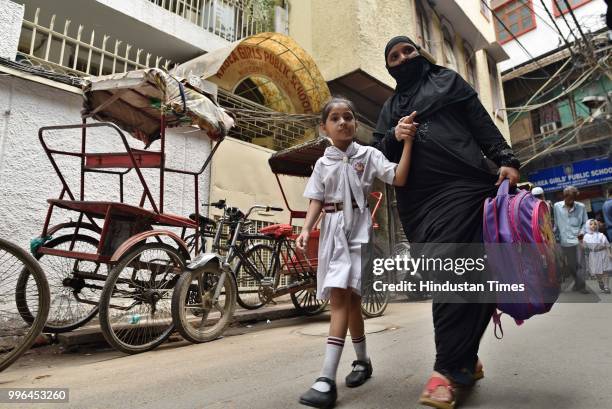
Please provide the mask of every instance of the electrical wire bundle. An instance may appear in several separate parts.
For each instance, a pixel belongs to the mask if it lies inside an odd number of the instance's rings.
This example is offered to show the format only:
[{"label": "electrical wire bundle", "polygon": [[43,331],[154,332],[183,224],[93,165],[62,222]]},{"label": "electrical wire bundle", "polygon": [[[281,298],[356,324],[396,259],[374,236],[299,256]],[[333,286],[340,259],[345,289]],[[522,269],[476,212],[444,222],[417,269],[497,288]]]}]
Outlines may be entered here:
[{"label": "electrical wire bundle", "polygon": [[69,85],[80,88],[82,84],[82,79],[77,76],[60,73],[54,71],[50,68],[45,67],[41,65],[34,65],[34,61],[27,59],[23,59],[18,62],[0,57],[0,64],[10,68],[31,74],[52,80]]},{"label": "electrical wire bundle", "polygon": [[[549,18],[551,24],[535,10],[536,3],[526,0],[518,0],[522,5],[526,7],[550,28],[555,30],[565,46],[569,53],[569,58],[551,75],[542,65],[527,49],[495,12],[488,6],[487,2],[482,3],[489,9],[496,20],[512,37],[537,67],[538,71],[543,72],[544,76],[529,77],[523,76],[516,76],[522,83],[526,80],[547,80],[525,103],[519,106],[504,108],[510,113],[514,114],[509,126],[513,125],[522,113],[528,112],[539,109],[561,98],[571,94],[589,81],[603,75],[612,81],[612,48],[609,44],[607,33],[596,35],[584,33],[568,0],[557,0],[563,3],[576,26],[572,27],[565,12],[560,14],[568,30],[567,36],[563,33],[544,0],[540,0],[540,11],[545,11]],[[550,137],[545,137],[530,145],[520,149],[516,152],[519,157],[534,149],[537,153],[523,161],[524,166],[553,150],[562,148],[575,141],[578,135],[582,131],[596,120],[606,125],[608,129],[612,128],[611,120],[605,118],[596,118],[592,115],[578,124],[574,123],[556,131],[557,135],[565,131],[570,130],[550,145]],[[559,87],[563,87],[562,91],[548,99],[549,94],[555,92]],[[570,77],[575,77],[569,85],[564,85]],[[515,67],[508,75],[519,67]],[[569,41],[573,36],[573,42]]]}]

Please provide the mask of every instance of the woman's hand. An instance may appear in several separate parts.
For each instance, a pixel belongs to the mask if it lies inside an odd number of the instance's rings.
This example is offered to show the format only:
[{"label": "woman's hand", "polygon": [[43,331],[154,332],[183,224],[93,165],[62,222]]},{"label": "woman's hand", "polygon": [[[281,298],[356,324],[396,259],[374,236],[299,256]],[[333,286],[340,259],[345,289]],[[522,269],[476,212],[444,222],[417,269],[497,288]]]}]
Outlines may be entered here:
[{"label": "woman's hand", "polygon": [[502,166],[499,170],[499,176],[498,180],[495,185],[498,186],[506,179],[509,179],[510,186],[515,186],[520,179],[520,175],[518,170],[512,167]]},{"label": "woman's hand", "polygon": [[405,140],[411,140],[415,137],[417,130],[418,123],[414,122],[414,119],[417,113],[418,112],[414,111],[408,116],[402,117],[398,122],[395,128],[395,134],[396,140],[400,141]]},{"label": "woman's hand", "polygon": [[300,234],[295,240],[297,249],[303,252],[307,251],[306,250],[309,238],[309,232],[305,230],[303,230]]}]

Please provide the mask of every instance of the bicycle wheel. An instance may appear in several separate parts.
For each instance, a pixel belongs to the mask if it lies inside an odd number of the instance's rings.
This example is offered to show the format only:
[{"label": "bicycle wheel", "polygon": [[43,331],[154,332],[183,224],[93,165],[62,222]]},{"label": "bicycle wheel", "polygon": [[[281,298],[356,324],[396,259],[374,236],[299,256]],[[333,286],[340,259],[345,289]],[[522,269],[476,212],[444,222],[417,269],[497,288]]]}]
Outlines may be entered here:
[{"label": "bicycle wheel", "polygon": [[[362,278],[364,281],[362,284],[362,293],[361,310],[363,315],[369,318],[372,318],[381,316],[387,308],[390,296],[390,292],[387,287],[380,291],[376,291],[374,288],[374,282],[379,281],[386,284],[390,284],[390,273],[386,270],[383,275],[378,276],[374,275],[372,271],[366,271]],[[384,257],[384,253],[382,249],[375,245],[374,248],[374,258],[380,258]]]},{"label": "bicycle wheel", "polygon": [[211,302],[220,279],[221,271],[217,266],[208,266],[195,271],[186,271],[181,274],[175,289],[172,300],[172,315],[174,324],[180,334],[189,341],[195,343],[208,342],[220,337],[231,322],[235,310],[237,290],[232,275],[228,270],[219,297],[215,303]]},{"label": "bicycle wheel", "polygon": [[[22,249],[10,242],[0,239],[0,371],[4,370],[29,349],[41,332],[47,318],[49,310],[49,287],[44,273],[35,259]],[[22,271],[27,271],[31,279],[29,283],[27,294],[29,308],[28,312],[33,320],[24,320],[17,301],[19,297],[16,284]],[[21,297],[27,297],[23,293]]]},{"label": "bicycle wheel", "polygon": [[290,296],[295,308],[301,313],[308,316],[313,316],[322,313],[325,309],[329,301],[324,301],[317,299],[316,294],[316,288],[307,288],[290,294]]},{"label": "bicycle wheel", "polygon": [[236,282],[238,291],[237,298],[238,304],[244,308],[252,310],[262,307],[267,301],[262,292],[262,277],[272,277],[271,266],[273,261],[274,249],[272,246],[265,244],[256,244],[245,252],[244,260],[239,258],[234,270],[236,274]]},{"label": "bicycle wheel", "polygon": [[[49,283],[50,295],[50,306],[48,318],[43,330],[44,332],[59,333],[71,331],[84,325],[98,314],[98,304],[102,287],[102,280],[98,281],[79,277],[79,273],[88,274],[100,274],[106,277],[107,271],[106,265],[91,261],[75,259],[52,255],[38,254],[36,257]],[[56,249],[87,253],[97,253],[98,240],[89,236],[79,234],[75,235],[70,234],[55,238],[47,243],[44,247]],[[34,319],[29,303],[30,297],[28,293],[31,272],[25,268],[20,274],[17,283],[17,303],[23,319],[31,323]]]},{"label": "bicycle wheel", "polygon": [[143,352],[153,349],[166,340],[174,329],[171,313],[171,303],[174,287],[182,270],[185,266],[185,260],[179,251],[169,245],[158,243],[140,244],[123,256],[111,271],[103,289],[100,300],[100,323],[103,334],[108,343],[121,352],[132,354]]}]

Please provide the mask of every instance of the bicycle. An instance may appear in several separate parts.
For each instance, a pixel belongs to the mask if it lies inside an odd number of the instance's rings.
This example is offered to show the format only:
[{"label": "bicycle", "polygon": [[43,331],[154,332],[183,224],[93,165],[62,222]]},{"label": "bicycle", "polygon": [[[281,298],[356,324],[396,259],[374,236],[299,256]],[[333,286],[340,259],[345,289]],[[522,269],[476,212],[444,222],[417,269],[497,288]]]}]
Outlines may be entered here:
[{"label": "bicycle", "polygon": [[[234,248],[234,255],[229,263],[234,263],[232,269],[238,290],[237,299],[238,304],[243,308],[253,310],[261,307],[265,304],[258,297],[259,284],[250,271],[245,271],[243,259],[246,251],[256,242],[267,241],[272,238],[258,234],[249,234],[247,228],[254,222],[244,219],[244,214],[237,208],[228,206],[225,200],[221,200],[211,203],[203,203],[204,206],[211,206],[224,211],[223,215],[218,222],[200,215],[200,225],[206,223],[204,228],[199,232],[198,254],[205,253],[209,250],[222,255],[228,254],[229,246],[222,241],[231,241],[238,227],[239,233]],[[196,236],[192,234],[184,239],[188,244],[189,252],[194,256],[196,244]],[[265,271],[267,266],[259,260],[253,259],[248,270]],[[278,210],[281,208],[269,208]],[[224,232],[227,226],[228,232]],[[210,245],[208,239],[212,239]],[[265,206],[260,206],[262,210]]]},{"label": "bicycle", "polygon": [[257,267],[247,257],[244,248],[248,240],[242,230],[244,226],[250,223],[247,219],[253,210],[280,211],[284,209],[267,206],[255,205],[245,215],[238,208],[230,207],[225,207],[223,216],[219,222],[213,243],[213,247],[220,248],[221,234],[224,224],[229,224],[231,228],[231,240],[227,248],[227,255],[223,256],[215,253],[202,253],[181,273],[173,294],[171,311],[174,325],[181,335],[186,339],[195,343],[205,342],[218,338],[231,322],[238,295],[238,286],[236,282],[238,271],[236,264],[232,267],[233,262],[237,260],[252,273],[257,271]]}]

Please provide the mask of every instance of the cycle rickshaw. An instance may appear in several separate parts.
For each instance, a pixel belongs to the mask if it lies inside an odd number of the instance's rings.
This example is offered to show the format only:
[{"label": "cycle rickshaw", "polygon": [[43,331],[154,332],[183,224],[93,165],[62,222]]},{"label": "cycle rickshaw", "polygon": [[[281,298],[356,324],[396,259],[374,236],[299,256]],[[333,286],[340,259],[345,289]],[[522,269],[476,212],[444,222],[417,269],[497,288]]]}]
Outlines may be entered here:
[{"label": "cycle rickshaw", "polygon": [[[162,343],[174,329],[171,314],[172,294],[181,272],[190,258],[190,250],[184,240],[188,234],[210,228],[215,222],[199,214],[199,181],[224,137],[233,125],[233,119],[218,105],[214,93],[203,91],[210,86],[200,81],[177,78],[160,69],[153,68],[94,78],[85,81],[83,91],[85,100],[81,124],[42,127],[39,131],[39,140],[62,185],[60,196],[48,200],[49,205],[41,236],[32,242],[32,249],[47,275],[51,291],[51,309],[44,331],[57,333],[72,330],[86,324],[99,313],[99,323],[106,339],[114,348],[127,353],[135,353],[150,350]],[[193,126],[203,130],[215,144],[199,170],[175,169],[168,163],[166,127]],[[164,206],[167,174],[181,175],[184,181],[191,180],[194,192],[194,212],[188,217],[167,212]],[[96,194],[95,183],[86,184],[86,175],[118,179],[118,201],[92,199]],[[226,301],[220,310],[227,316],[206,324],[212,327],[226,325],[234,310],[235,289],[228,276],[219,303]],[[80,132],[79,149],[67,150],[53,146],[54,138],[71,130]],[[118,152],[99,151],[100,144],[94,143],[96,138],[109,138],[111,133],[121,148]],[[59,157],[76,158],[80,163],[77,169],[61,169]],[[29,275],[25,271],[19,279],[17,294],[26,294]],[[126,133],[145,143],[145,149],[136,149],[129,144]],[[23,315],[28,316],[29,297],[25,296],[18,302]],[[55,215],[57,211],[72,215],[71,221],[57,223]],[[74,192],[67,180],[71,173],[79,179],[78,190]],[[128,179],[138,188],[138,192],[127,184]],[[100,122],[87,122],[90,117]],[[199,244],[196,239],[195,248],[197,253]],[[101,128],[109,131],[101,135]],[[157,150],[149,149],[154,143]]]},{"label": "cycle rickshaw", "polygon": [[[276,297],[289,294],[295,307],[302,312],[308,315],[320,313],[325,309],[327,303],[316,299],[316,279],[319,231],[316,227],[310,236],[306,254],[296,251],[293,242],[298,235],[293,223],[295,219],[305,219],[306,211],[293,209],[287,199],[280,176],[300,177],[305,178],[310,176],[315,162],[323,155],[324,151],[331,143],[328,138],[320,137],[314,140],[274,153],[269,160],[269,165],[276,178],[287,209],[290,214],[289,224],[276,224],[260,229],[260,233],[270,236],[275,239],[273,245],[259,244],[258,251],[262,254],[267,253],[268,257],[258,256],[272,260],[266,277],[260,276],[254,277],[259,283],[259,297],[263,304]],[[382,315],[387,306],[389,299],[389,291],[374,291],[373,284],[375,277],[366,271],[363,278],[362,309],[363,314],[368,317],[376,317]],[[382,192],[372,192],[370,199],[372,200],[371,212],[374,230],[379,227],[374,218],[383,198]],[[283,276],[288,277],[287,284],[280,285]],[[382,257],[382,253],[376,256]]]}]

